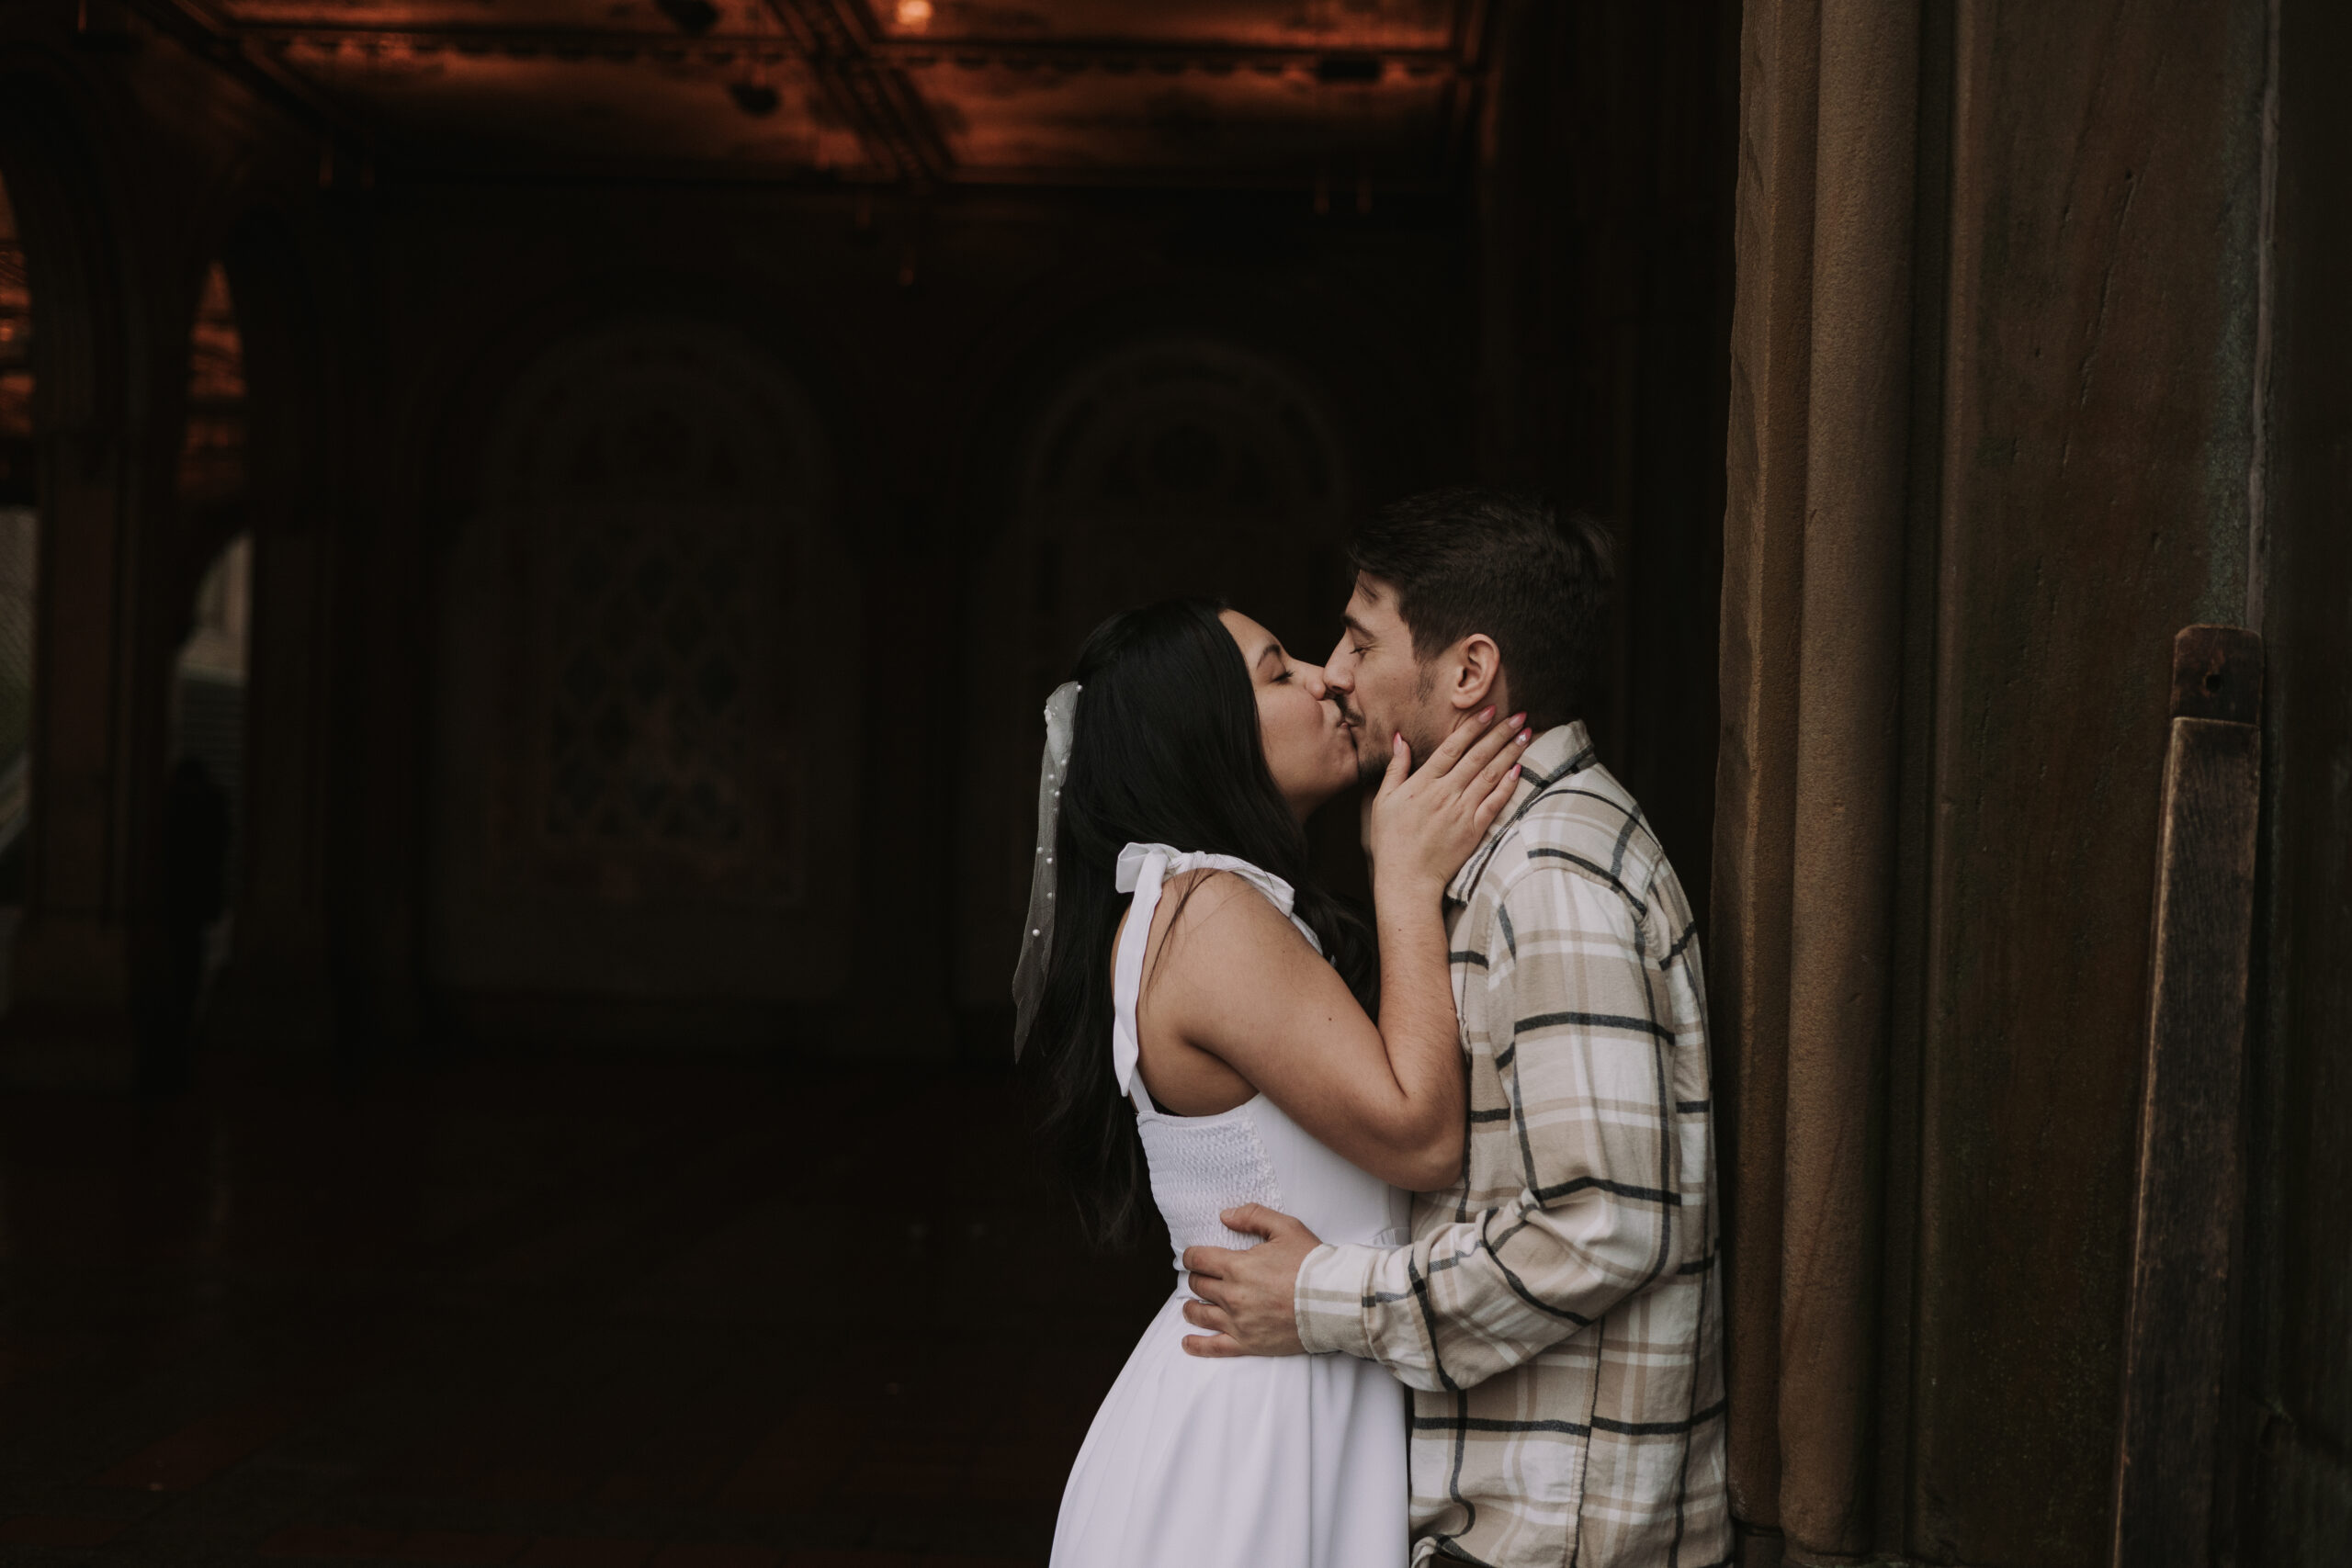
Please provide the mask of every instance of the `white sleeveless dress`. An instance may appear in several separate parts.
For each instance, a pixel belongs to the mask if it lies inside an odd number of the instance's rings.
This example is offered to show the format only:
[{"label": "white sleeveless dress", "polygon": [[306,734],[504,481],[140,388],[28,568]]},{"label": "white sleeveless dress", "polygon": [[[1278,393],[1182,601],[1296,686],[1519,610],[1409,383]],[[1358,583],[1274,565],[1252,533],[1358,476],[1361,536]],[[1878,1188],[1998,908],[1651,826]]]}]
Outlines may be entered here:
[{"label": "white sleeveless dress", "polygon": [[[1155,1315],[1099,1410],[1065,1487],[1052,1551],[1052,1568],[1403,1568],[1408,1558],[1406,1391],[1379,1365],[1347,1356],[1202,1359],[1185,1354],[1181,1339],[1203,1332],[1182,1319],[1182,1251],[1193,1244],[1247,1248],[1259,1240],[1224,1228],[1221,1211],[1251,1201],[1298,1217],[1324,1241],[1394,1247],[1408,1240],[1408,1197],[1332,1154],[1261,1095],[1219,1115],[1183,1118],[1157,1111],[1136,1070],[1136,1007],[1146,945],[1165,876],[1208,867],[1239,874],[1290,915],[1294,891],[1281,879],[1230,857],[1180,853],[1162,845],[1129,845],[1118,862],[1118,888],[1135,895],[1115,957],[1114,1058],[1119,1082],[1134,1100],[1155,1199],[1171,1235],[1180,1270],[1176,1291]],[[1314,932],[1291,917],[1319,952]]]}]

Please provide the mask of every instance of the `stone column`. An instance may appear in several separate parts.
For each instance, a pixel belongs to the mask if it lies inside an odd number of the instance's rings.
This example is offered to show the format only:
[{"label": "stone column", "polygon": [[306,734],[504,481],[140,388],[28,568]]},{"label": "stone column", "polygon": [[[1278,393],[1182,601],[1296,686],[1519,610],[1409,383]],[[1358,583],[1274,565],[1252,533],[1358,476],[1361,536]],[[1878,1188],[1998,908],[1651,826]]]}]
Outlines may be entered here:
[{"label": "stone column", "polygon": [[2137,0],[2106,15],[2005,1],[1752,0],[1745,17],[1725,569],[1712,974],[1724,1112],[1732,1490],[1751,1561],[2092,1563],[2106,1551],[2129,1234],[2149,901],[2172,634],[2188,622],[2242,618],[2262,7],[2256,0]]},{"label": "stone column", "polygon": [[335,455],[340,449],[327,323],[299,230],[275,213],[255,213],[234,227],[223,250],[244,347],[248,397],[247,475],[254,542],[254,631],[248,690],[244,849],[232,953],[213,985],[206,1029],[213,1041],[323,1062],[334,1039],[335,1017],[330,960],[330,824],[333,813],[332,740],[335,693]]},{"label": "stone column", "polygon": [[0,79],[0,159],[26,252],[34,313],[40,536],[34,657],[36,690],[30,747],[28,906],[12,964],[9,1015],[0,1028],[0,1078],[17,1083],[121,1089],[136,1081],[137,1026],[133,1007],[142,841],[149,826],[137,783],[161,740],[163,687],[141,632],[149,571],[141,551],[153,469],[150,411],[138,395],[146,378],[132,375],[143,316],[120,231],[126,217],[83,138],[82,130],[48,77],[28,72]]}]

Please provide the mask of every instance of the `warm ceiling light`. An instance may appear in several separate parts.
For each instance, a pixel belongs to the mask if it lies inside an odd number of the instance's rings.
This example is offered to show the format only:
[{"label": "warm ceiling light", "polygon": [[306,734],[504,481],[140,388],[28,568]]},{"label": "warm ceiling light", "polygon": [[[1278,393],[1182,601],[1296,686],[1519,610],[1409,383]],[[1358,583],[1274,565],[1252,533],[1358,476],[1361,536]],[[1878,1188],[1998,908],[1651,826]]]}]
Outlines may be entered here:
[{"label": "warm ceiling light", "polygon": [[933,9],[931,0],[898,0],[896,7],[896,24],[900,28],[915,31],[926,30],[933,17]]}]

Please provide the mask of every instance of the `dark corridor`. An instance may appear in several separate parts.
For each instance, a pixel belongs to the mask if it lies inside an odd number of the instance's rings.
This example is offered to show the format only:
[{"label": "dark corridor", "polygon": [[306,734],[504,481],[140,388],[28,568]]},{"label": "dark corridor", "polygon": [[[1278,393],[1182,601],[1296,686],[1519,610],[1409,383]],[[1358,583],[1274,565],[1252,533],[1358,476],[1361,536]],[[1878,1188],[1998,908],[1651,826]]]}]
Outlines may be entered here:
[{"label": "dark corridor", "polygon": [[[1072,1446],[1167,1274],[1162,1258],[1090,1258],[1039,1171],[1006,1039],[1043,699],[1097,617],[1143,595],[1217,589],[1316,657],[1334,633],[1336,545],[1367,506],[1439,482],[1538,486],[1606,521],[1620,567],[1592,736],[1668,854],[1702,921],[1724,1301],[1726,1472],[1743,1568],[1858,1562],[2106,1568],[2151,1520],[2182,1568],[2341,1563],[2352,1529],[2352,557],[2350,9],[2337,0],[0,0],[0,1562],[1040,1563]],[[2230,959],[2197,966],[2222,1026],[2191,1032],[2240,1104],[2149,1069],[2177,634],[2201,626],[2262,639],[2258,778],[2240,791]],[[2223,1153],[2209,1169],[2141,1136],[2185,1107]],[[2145,1228],[2152,1172],[2207,1204],[2202,1228]],[[2167,1319],[2144,1262],[2229,1302]],[[1323,871],[1344,884],[1355,852],[1343,807],[1318,826]],[[2203,1417],[2125,1421],[2168,1376]]]},{"label": "dark corridor", "polygon": [[[1042,1562],[1063,1477],[1098,1398],[1168,1281],[1161,1257],[1089,1258],[1030,1152],[1006,993],[1027,880],[1039,706],[1088,628],[1113,608],[1178,591],[1219,592],[1318,660],[1338,632],[1340,538],[1370,505],[1465,479],[1538,487],[1603,519],[1619,542],[1621,599],[1595,732],[1703,905],[1710,863],[1731,269],[1736,6],[1396,0],[673,2],[0,0],[0,1562],[852,1564]],[[1332,877],[1362,877],[1343,808],[1317,830]]]}]

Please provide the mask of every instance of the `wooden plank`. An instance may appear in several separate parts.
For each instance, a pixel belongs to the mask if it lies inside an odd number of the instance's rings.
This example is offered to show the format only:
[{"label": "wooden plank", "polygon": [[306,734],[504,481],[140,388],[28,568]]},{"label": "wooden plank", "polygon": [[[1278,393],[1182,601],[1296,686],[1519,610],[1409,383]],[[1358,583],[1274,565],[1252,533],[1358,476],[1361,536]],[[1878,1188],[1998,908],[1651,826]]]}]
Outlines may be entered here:
[{"label": "wooden plank", "polygon": [[2233,626],[2201,625],[2186,627],[2176,636],[2171,703],[2171,716],[2225,720],[2246,725],[2258,724],[2263,676],[2263,649],[2260,637],[2250,632]]},{"label": "wooden plank", "polygon": [[2223,1374],[2229,1359],[2229,1278],[2243,1189],[2241,1109],[2259,779],[2260,638],[2235,627],[2189,626],[2176,637],[2174,707],[2162,794],[2130,1313],[2127,1329],[2111,1562],[2115,1568],[2164,1568],[2212,1562],[2211,1519]]},{"label": "wooden plank", "polygon": [[1945,164],[1949,195],[1922,217],[1948,236],[1921,255],[1921,349],[1941,359],[1920,406],[1933,431],[1912,484],[1936,506],[1939,534],[1908,547],[1931,563],[1933,593],[1920,608],[1933,639],[1925,886],[1896,906],[1920,921],[1918,1152],[1907,1535],[1881,1548],[1927,1561],[2084,1568],[2109,1553],[2145,1037],[2153,834],[2159,810],[2172,634],[2236,598],[2246,529],[2205,476],[2242,471],[2252,334],[2239,276],[2218,259],[2253,243],[2243,126],[2261,96],[2261,50],[2242,47],[2254,6],[2208,0],[2131,6],[1966,2],[1921,11],[1948,52],[1922,63],[1951,96],[1949,145],[1923,144],[1922,164]]}]

